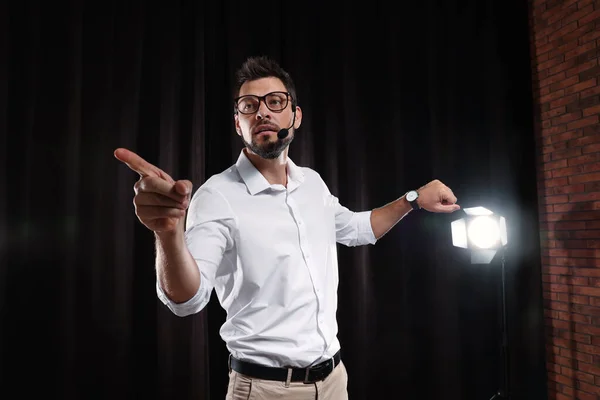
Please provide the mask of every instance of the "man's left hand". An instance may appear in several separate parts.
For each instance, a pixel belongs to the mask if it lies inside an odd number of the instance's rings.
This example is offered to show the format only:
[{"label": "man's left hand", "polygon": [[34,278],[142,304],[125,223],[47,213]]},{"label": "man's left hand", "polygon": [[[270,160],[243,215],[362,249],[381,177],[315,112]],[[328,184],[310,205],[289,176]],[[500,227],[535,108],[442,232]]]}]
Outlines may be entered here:
[{"label": "man's left hand", "polygon": [[434,180],[417,190],[419,195],[417,202],[420,207],[430,212],[445,213],[450,213],[459,210],[460,206],[457,204],[457,199],[450,188],[438,180]]}]

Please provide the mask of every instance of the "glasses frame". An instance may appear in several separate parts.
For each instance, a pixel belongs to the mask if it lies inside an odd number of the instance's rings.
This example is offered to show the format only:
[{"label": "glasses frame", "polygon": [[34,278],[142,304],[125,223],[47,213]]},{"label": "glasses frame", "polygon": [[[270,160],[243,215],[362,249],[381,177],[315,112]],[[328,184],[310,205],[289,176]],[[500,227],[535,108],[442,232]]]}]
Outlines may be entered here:
[{"label": "glasses frame", "polygon": [[[266,94],[263,96],[252,95],[248,95],[240,96],[234,99],[234,109],[235,113],[239,113],[245,115],[251,115],[257,113],[260,108],[261,102],[265,104],[268,109],[273,112],[279,113],[284,111],[287,107],[290,102],[291,94],[285,91],[275,91]],[[270,107],[266,101],[266,97],[274,94],[281,94],[285,95],[286,101],[284,108],[274,110]],[[239,108],[239,101],[243,98],[247,97],[252,97],[258,99],[258,105],[256,111],[250,112],[242,112]],[[294,109],[294,103],[293,98],[291,102]]]}]

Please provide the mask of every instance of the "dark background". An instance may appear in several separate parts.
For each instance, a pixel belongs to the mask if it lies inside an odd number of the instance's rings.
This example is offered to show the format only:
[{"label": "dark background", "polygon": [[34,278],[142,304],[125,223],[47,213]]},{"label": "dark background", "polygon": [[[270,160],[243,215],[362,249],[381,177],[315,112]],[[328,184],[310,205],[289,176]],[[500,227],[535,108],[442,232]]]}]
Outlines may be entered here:
[{"label": "dark background", "polygon": [[[226,350],[217,332],[225,316],[215,297],[205,311],[185,319],[174,316],[156,299],[153,235],[136,220],[132,203],[136,175],[111,155],[116,147],[127,147],[179,179],[191,179],[196,187],[234,163],[242,144],[234,131],[231,102],[232,74],[248,55],[266,54],[276,58],[295,80],[305,117],[289,154],[296,163],[316,169],[345,206],[358,211],[378,207],[436,178],[453,189],[462,207],[484,205],[508,218],[510,246],[507,255],[511,374],[515,399],[546,399],[546,385],[534,142],[526,3],[515,0],[422,1],[387,7],[375,2],[326,10],[303,3],[257,2],[240,6],[226,2],[12,1],[0,3],[0,159],[3,171],[0,178],[0,387],[26,397],[37,394],[64,399],[224,399],[227,381]],[[468,254],[451,246],[450,222],[463,214],[444,215],[421,212],[412,213],[374,246],[340,249],[339,334],[348,371],[350,399],[489,399],[498,388],[501,367],[499,347],[499,264],[470,265]]]}]

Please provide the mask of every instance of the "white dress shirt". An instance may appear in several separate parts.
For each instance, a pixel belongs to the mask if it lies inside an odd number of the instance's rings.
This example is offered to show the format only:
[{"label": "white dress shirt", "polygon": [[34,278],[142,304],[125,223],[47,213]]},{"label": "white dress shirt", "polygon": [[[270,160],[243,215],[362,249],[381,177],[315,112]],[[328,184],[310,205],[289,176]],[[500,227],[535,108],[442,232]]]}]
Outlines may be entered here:
[{"label": "white dress shirt", "polygon": [[226,320],[219,331],[230,353],[236,358],[264,365],[306,367],[332,357],[340,348],[336,318],[337,306],[338,271],[336,242],[349,246],[372,244],[376,242],[370,221],[371,211],[352,212],[338,202],[318,173],[309,168],[296,166],[288,157],[288,186],[270,184],[242,151],[235,165],[207,180],[193,195],[188,212],[185,237],[188,249],[197,263],[201,275],[199,291],[187,302],[176,304],[169,299],[157,282],[157,293],[160,300],[177,316],[186,316],[201,311],[208,303],[213,288],[226,314]]}]

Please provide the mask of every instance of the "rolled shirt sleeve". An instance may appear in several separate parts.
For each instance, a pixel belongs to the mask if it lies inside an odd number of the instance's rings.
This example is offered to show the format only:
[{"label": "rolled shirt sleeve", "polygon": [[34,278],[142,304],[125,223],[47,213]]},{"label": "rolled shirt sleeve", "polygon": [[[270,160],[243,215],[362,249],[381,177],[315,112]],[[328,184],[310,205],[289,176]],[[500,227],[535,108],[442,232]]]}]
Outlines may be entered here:
[{"label": "rolled shirt sleeve", "polygon": [[335,206],[336,241],[341,244],[351,247],[370,244],[375,244],[377,240],[372,229],[370,218],[372,211],[367,211],[355,212],[340,204],[338,199],[332,195]]},{"label": "rolled shirt sleeve", "polygon": [[215,277],[222,262],[224,253],[233,246],[233,232],[236,224],[236,220],[229,204],[223,195],[215,189],[205,187],[201,187],[192,198],[187,216],[185,238],[187,248],[196,262],[200,273],[200,284],[197,292],[193,297],[182,303],[173,302],[166,294],[158,281],[156,283],[157,296],[164,305],[176,315],[182,317],[197,313],[205,307],[210,299],[214,284]]}]

